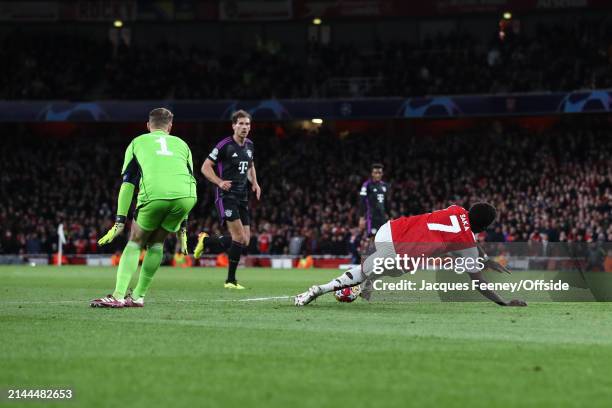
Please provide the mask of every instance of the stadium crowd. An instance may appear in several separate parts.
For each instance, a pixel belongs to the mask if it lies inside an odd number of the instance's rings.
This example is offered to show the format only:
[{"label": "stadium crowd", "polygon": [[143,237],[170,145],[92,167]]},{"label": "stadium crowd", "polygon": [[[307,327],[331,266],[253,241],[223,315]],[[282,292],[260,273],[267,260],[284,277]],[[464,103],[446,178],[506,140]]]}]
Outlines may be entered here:
[{"label": "stadium crowd", "polygon": [[[82,36],[37,34],[15,31],[3,38],[0,56],[12,64],[3,64],[0,77],[0,99],[55,99],[78,100],[122,99],[246,99],[331,97],[338,96],[408,96],[551,91],[570,91],[582,89],[607,88],[612,87],[612,25],[603,20],[578,22],[565,26],[537,26],[534,35],[515,34],[510,29],[502,41],[493,29],[489,38],[477,38],[464,32],[454,32],[426,38],[419,44],[400,42],[379,42],[371,48],[360,45],[323,45],[312,43],[303,49],[295,50],[286,45],[265,43],[239,53],[230,48],[220,52],[197,46],[185,47],[170,43],[152,44],[145,46],[101,42]],[[159,56],[151,63],[152,55]]]},{"label": "stadium crowd", "polygon": [[[391,185],[391,216],[418,214],[456,204],[466,206],[480,200],[490,201],[499,209],[499,219],[481,238],[488,241],[511,242],[543,241],[579,242],[612,241],[612,142],[609,125],[599,122],[595,126],[567,125],[543,134],[496,127],[444,136],[360,134],[339,138],[322,126],[319,132],[293,131],[280,138],[272,129],[256,129],[253,138],[257,146],[256,161],[263,196],[260,202],[252,200],[252,240],[249,253],[281,254],[291,252],[344,255],[356,250],[360,240],[358,228],[358,193],[360,185],[368,176],[373,157],[385,164],[386,179]],[[117,193],[121,180],[119,173],[128,137],[81,134],[65,139],[33,135],[24,127],[5,139],[0,155],[0,253],[53,253],[56,249],[58,223],[64,223],[67,237],[66,253],[112,252],[126,242],[119,240],[108,248],[98,248],[96,239],[113,224]],[[212,186],[197,171],[217,139],[185,137],[194,153],[200,199],[190,218],[190,242],[192,250],[199,231],[223,232],[218,223]],[[174,238],[167,242],[167,251],[174,251]]]}]

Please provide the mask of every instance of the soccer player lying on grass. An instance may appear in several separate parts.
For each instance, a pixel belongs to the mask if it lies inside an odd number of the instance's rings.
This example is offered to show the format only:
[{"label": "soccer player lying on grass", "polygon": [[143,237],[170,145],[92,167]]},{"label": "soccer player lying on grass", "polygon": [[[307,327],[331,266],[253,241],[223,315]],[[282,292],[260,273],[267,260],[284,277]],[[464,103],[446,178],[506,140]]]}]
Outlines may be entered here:
[{"label": "soccer player lying on grass", "polygon": [[[150,112],[147,127],[150,133],[144,134],[133,139],[126,150],[122,171],[123,181],[119,193],[116,223],[98,243],[104,245],[109,243],[122,233],[135,188],[138,184],[139,190],[136,209],[130,233],[130,238],[124,249],[118,268],[114,294],[90,301],[91,307],[106,307],[115,308],[144,306],[144,298],[163,257],[163,242],[170,232],[176,233],[183,253],[187,255],[187,234],[186,227],[187,217],[196,202],[196,183],[193,174],[192,154],[187,144],[178,137],[170,135],[173,114],[165,108],[157,108]],[[126,295],[131,278],[138,268],[140,252],[142,248],[146,248],[138,283],[133,293]]]},{"label": "soccer player lying on grass", "polygon": [[[507,269],[495,261],[488,259],[476,242],[474,234],[484,231],[496,218],[496,209],[488,203],[476,203],[467,211],[462,207],[454,205],[442,210],[420,215],[395,219],[386,223],[380,228],[375,237],[376,251],[362,263],[326,284],[312,287],[307,291],[296,296],[294,300],[296,306],[304,306],[323,294],[365,283],[365,287],[362,292],[364,298],[369,299],[371,281],[383,276],[396,276],[409,270],[385,270],[382,275],[375,273],[375,258],[394,258],[398,255],[434,257],[446,254],[464,258],[464,265],[474,265],[466,270],[471,279],[482,283],[486,283],[478,266],[478,257],[482,260],[480,264],[495,271],[510,273]],[[481,289],[479,284],[479,290],[485,297],[502,306],[527,306],[523,300],[504,301],[495,291]],[[471,258],[471,262],[466,261]]]}]

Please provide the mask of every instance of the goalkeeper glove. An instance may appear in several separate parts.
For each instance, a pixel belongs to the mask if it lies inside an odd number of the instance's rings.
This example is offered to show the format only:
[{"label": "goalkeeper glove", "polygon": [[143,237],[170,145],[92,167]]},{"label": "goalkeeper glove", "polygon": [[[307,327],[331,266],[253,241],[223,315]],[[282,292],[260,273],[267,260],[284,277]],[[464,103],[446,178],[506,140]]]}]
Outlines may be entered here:
[{"label": "goalkeeper glove", "polygon": [[188,254],[187,233],[187,227],[186,222],[184,222],[177,233],[177,237],[180,243],[180,250],[182,254],[186,255]]},{"label": "goalkeeper glove", "polygon": [[111,242],[119,235],[124,231],[126,218],[125,216],[117,216],[116,221],[112,228],[98,241],[98,245],[105,245]]}]

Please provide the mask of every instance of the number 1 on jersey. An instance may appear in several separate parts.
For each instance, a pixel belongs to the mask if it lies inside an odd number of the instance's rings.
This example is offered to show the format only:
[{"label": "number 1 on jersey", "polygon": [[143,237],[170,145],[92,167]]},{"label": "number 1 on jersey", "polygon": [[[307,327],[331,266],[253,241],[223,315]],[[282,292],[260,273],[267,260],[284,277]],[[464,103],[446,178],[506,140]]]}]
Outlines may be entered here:
[{"label": "number 1 on jersey", "polygon": [[166,138],[162,136],[154,141],[160,144],[160,148],[161,150],[156,151],[157,156],[158,155],[171,156],[174,154],[172,152],[168,150],[166,139]]},{"label": "number 1 on jersey", "polygon": [[459,233],[461,230],[460,226],[459,221],[456,215],[451,215],[450,217],[451,225],[442,224],[436,223],[427,223],[428,229],[434,231],[438,231],[452,233]]}]

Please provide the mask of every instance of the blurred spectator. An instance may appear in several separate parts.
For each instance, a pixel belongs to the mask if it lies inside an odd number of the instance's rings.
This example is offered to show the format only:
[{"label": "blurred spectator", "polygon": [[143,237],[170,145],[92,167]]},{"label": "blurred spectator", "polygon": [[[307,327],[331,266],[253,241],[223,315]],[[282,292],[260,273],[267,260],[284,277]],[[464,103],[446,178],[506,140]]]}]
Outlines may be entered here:
[{"label": "blurred spectator", "polygon": [[270,251],[270,243],[271,245],[272,236],[267,231],[267,229],[263,229],[265,230],[257,237],[258,247],[258,249],[260,254],[268,254]]}]

